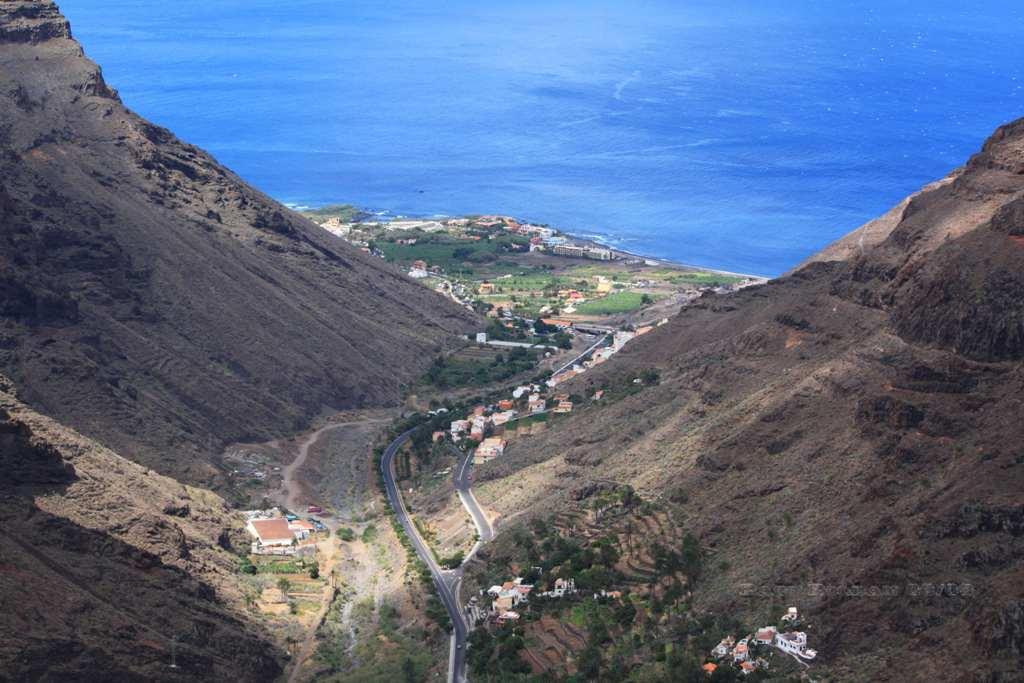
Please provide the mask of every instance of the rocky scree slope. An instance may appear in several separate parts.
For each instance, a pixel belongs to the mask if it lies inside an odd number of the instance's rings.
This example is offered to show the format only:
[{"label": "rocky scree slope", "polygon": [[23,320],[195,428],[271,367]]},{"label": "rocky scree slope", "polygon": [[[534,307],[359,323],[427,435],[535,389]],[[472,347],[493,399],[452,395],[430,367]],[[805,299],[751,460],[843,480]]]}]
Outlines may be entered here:
[{"label": "rocky scree slope", "polygon": [[[10,383],[0,375],[0,541],[0,678],[11,680],[151,681],[156,680],[221,680],[272,681],[280,674],[283,654],[270,644],[269,636],[246,622],[243,599],[233,576],[238,560],[226,549],[247,542],[240,520],[215,493],[185,486],[124,458],[26,406],[15,397]],[[172,656],[179,669],[171,670]]]},{"label": "rocky scree slope", "polygon": [[[605,387],[610,398],[586,406],[544,434],[512,443],[505,458],[480,468],[481,499],[506,515],[557,509],[567,491],[580,492],[597,479],[633,484],[644,497],[664,503],[702,541],[706,569],[694,591],[696,607],[769,624],[788,603],[798,605],[812,622],[817,671],[841,680],[1018,680],[1024,665],[1024,328],[1024,124],[1023,120],[1002,127],[962,169],[909,199],[895,217],[859,246],[834,249],[789,276],[730,295],[706,295],[658,330],[636,340],[609,362],[568,386],[580,396]],[[661,383],[632,395],[618,390],[651,367],[660,371]],[[895,587],[896,597],[855,593]],[[485,483],[516,472],[516,483]]]},{"label": "rocky scree slope", "polygon": [[71,35],[67,22],[52,1],[0,1],[0,370],[16,382],[26,403],[132,458],[178,478],[209,483],[218,477],[210,459],[228,442],[265,438],[299,429],[320,411],[394,403],[403,383],[419,374],[435,355],[475,324],[472,315],[274,202],[200,150],[130,112]]}]

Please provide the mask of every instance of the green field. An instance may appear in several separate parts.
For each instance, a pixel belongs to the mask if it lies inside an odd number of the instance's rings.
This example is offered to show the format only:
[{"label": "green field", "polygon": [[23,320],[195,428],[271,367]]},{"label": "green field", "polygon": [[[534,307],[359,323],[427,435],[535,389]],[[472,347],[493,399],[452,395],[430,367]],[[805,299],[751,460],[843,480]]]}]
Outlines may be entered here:
[{"label": "green field", "polygon": [[495,263],[501,255],[509,253],[523,244],[522,238],[503,236],[492,239],[482,239],[478,241],[458,239],[442,235],[432,235],[422,237],[416,236],[419,241],[412,245],[405,245],[390,241],[377,241],[376,246],[384,253],[386,260],[407,263],[420,259],[432,266],[437,265],[450,272],[455,272],[466,269]]},{"label": "green field", "polygon": [[643,294],[636,292],[617,292],[600,299],[589,300],[576,307],[577,313],[584,315],[611,315],[631,312],[643,308]]},{"label": "green field", "polygon": [[717,286],[734,284],[743,281],[745,278],[721,274],[705,272],[694,272],[674,275],[673,277],[669,278],[669,282],[676,284],[692,284],[702,286]]}]

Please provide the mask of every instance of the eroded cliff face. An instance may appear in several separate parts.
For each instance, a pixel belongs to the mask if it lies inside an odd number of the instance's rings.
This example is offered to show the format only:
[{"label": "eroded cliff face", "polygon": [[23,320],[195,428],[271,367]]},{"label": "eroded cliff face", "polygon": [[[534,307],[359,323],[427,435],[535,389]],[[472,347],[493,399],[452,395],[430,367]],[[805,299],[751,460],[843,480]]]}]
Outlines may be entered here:
[{"label": "eroded cliff face", "polygon": [[[786,277],[730,295],[708,295],[566,388],[582,397],[606,388],[606,399],[584,406],[543,434],[511,443],[505,457],[479,468],[477,497],[503,514],[523,518],[558,511],[567,492],[583,490],[594,480],[625,482],[664,507],[701,540],[707,569],[694,589],[694,607],[756,623],[772,622],[782,602],[767,591],[780,590],[810,616],[817,645],[816,675],[845,680],[1013,680],[1019,675],[1024,539],[1020,526],[1024,485],[1024,240],[1020,240],[1024,176],[1024,120],[1002,127],[961,170],[917,194],[864,241],[848,242]],[[660,383],[632,395],[618,390],[652,367],[660,372]],[[895,598],[859,593],[857,587],[895,587]]]},{"label": "eroded cliff face", "polygon": [[219,474],[211,459],[227,442],[267,438],[298,429],[321,410],[387,404],[399,399],[402,384],[418,375],[454,337],[477,324],[469,313],[309,222],[249,186],[207,154],[127,110],[94,63],[86,58],[55,5],[50,1],[5,0],[0,9],[0,369],[16,381],[26,402],[137,460],[193,482],[215,482]]},{"label": "eroded cliff face", "polygon": [[0,669],[11,680],[179,680],[168,667],[173,647],[180,673],[194,680],[273,680],[280,672],[282,655],[258,627],[248,625],[241,594],[235,582],[236,559],[226,548],[245,541],[240,518],[215,494],[185,486],[125,459],[56,422],[31,410],[12,395],[13,386],[4,379],[0,384],[0,510]]}]

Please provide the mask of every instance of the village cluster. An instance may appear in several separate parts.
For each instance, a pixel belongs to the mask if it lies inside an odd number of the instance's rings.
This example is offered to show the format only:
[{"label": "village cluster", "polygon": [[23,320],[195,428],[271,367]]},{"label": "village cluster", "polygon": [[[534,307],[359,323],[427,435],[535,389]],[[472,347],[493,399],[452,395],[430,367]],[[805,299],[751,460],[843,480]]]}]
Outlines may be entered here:
[{"label": "village cluster", "polygon": [[723,639],[711,652],[711,657],[717,661],[703,664],[704,671],[710,676],[721,666],[735,665],[745,676],[759,669],[767,669],[768,663],[764,657],[756,656],[755,649],[759,647],[774,648],[784,654],[792,656],[800,661],[813,660],[817,654],[815,650],[807,647],[807,633],[796,629],[799,619],[797,607],[790,607],[779,622],[789,630],[768,626],[764,627],[738,641],[731,635]]},{"label": "village cluster", "polygon": [[[449,435],[456,444],[465,440],[477,444],[473,463],[484,463],[502,455],[507,444],[504,438],[505,429],[508,424],[523,417],[553,412],[561,414],[573,412],[573,404],[568,394],[557,394],[553,396],[553,407],[549,408],[548,399],[540,393],[545,389],[538,384],[517,387],[513,392],[513,399],[503,399],[491,406],[476,406],[467,418],[451,421]],[[445,432],[434,432],[434,440],[440,440],[445,436]]]},{"label": "village cluster", "polygon": [[[500,626],[521,620],[521,613],[515,609],[528,604],[531,594],[540,599],[557,599],[578,594],[574,578],[556,578],[551,585],[550,590],[534,593],[534,585],[525,584],[522,577],[517,577],[500,585],[494,585],[486,591],[481,590],[480,595],[471,597],[465,609],[466,613],[473,624],[489,622]],[[593,594],[593,599],[622,599],[621,591],[608,591],[602,590]],[[490,599],[489,608],[485,603]]]},{"label": "village cluster", "polygon": [[260,555],[301,555],[312,550],[315,545],[314,534],[327,531],[327,527],[312,515],[324,512],[319,506],[311,506],[307,510],[308,516],[305,520],[292,513],[284,513],[277,507],[266,510],[255,510],[243,512],[247,520],[246,529],[253,538],[251,546],[251,554]]}]

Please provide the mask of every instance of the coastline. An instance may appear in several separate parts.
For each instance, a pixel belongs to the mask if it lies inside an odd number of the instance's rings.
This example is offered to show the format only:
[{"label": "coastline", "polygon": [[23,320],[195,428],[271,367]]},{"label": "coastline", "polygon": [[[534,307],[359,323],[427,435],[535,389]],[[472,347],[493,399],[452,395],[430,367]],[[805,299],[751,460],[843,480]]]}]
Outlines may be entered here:
[{"label": "coastline", "polygon": [[559,232],[577,243],[589,246],[595,246],[612,251],[615,255],[625,258],[638,258],[659,266],[702,272],[735,277],[740,277],[755,280],[768,281],[774,279],[768,276],[730,271],[704,266],[679,262],[668,258],[652,256],[615,247],[591,238],[585,238],[579,237],[569,232],[559,231]]},{"label": "coastline", "polygon": [[[736,277],[765,282],[770,281],[773,277],[759,274],[745,273],[694,264],[683,263],[669,258],[635,252],[620,248],[591,237],[584,237],[559,228],[552,228],[559,234],[578,244],[610,250],[618,257],[626,259],[642,259],[656,266],[681,269],[686,271],[710,273],[725,276]],[[394,214],[385,209],[370,209],[349,205],[384,222],[403,220],[441,221],[447,219],[464,218],[477,214],[467,214],[463,216],[444,214],[421,215],[415,214]],[[315,207],[302,204],[286,203],[285,206],[297,212],[320,210],[325,207],[345,204],[343,201],[336,204],[330,203]]]}]

